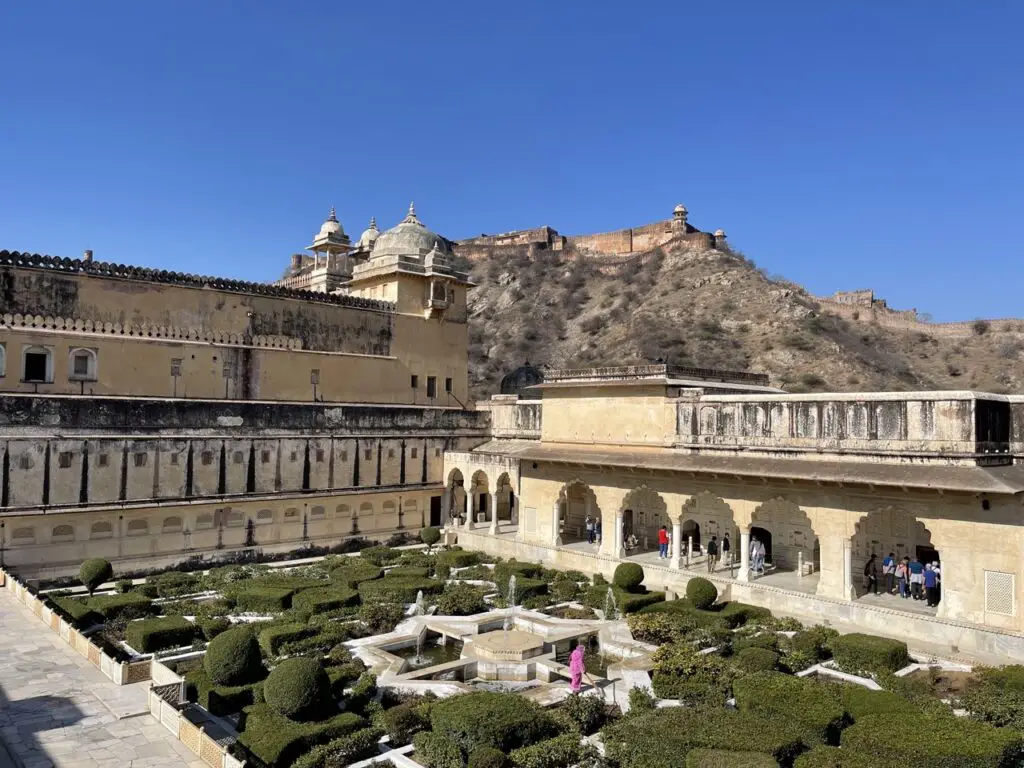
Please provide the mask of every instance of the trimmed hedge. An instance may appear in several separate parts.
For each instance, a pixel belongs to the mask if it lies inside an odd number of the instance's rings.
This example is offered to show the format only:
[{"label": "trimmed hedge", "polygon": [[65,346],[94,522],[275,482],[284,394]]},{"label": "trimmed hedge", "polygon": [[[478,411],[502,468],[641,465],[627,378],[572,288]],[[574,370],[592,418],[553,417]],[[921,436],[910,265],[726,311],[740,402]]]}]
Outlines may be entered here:
[{"label": "trimmed hedge", "polygon": [[432,527],[428,527],[420,530],[420,538],[423,543],[427,545],[429,552],[433,546],[441,539],[441,532],[436,528]]},{"label": "trimmed hedge", "polygon": [[[641,611],[653,605],[664,602],[664,592],[629,593],[624,591],[617,587],[612,587],[619,613],[623,615]],[[608,585],[595,585],[587,588],[583,599],[583,603],[593,608],[604,609],[607,598]]]},{"label": "trimmed hedge", "polygon": [[429,578],[431,569],[426,567],[414,566],[398,566],[388,570],[384,573],[385,578]]},{"label": "trimmed hedge", "polygon": [[689,580],[686,585],[686,597],[698,610],[707,610],[716,603],[718,596],[718,591],[716,586],[708,579],[701,577],[696,577]]},{"label": "trimmed hedge", "polygon": [[451,739],[443,735],[428,731],[415,734],[413,741],[417,762],[421,762],[427,768],[464,768],[465,763],[459,746]]},{"label": "trimmed hedge", "polygon": [[613,576],[613,585],[626,592],[636,592],[644,580],[644,572],[642,566],[636,563],[629,562],[625,562],[618,565],[615,570]]},{"label": "trimmed hedge", "polygon": [[473,566],[480,563],[480,555],[476,552],[460,550],[447,550],[437,553],[436,560],[438,565],[445,565],[451,568],[460,568]]},{"label": "trimmed hedge", "polygon": [[360,582],[358,589],[362,602],[405,603],[414,603],[420,590],[426,595],[438,594],[444,588],[444,582],[430,579],[399,577]]},{"label": "trimmed hedge", "polygon": [[776,670],[780,657],[778,653],[767,648],[752,646],[739,650],[734,657],[734,663],[741,670],[745,672],[764,672]]},{"label": "trimmed hedge", "polygon": [[232,624],[226,617],[214,617],[212,618],[202,618],[198,620],[198,625],[204,638],[208,641],[225,631],[231,628]]},{"label": "trimmed hedge", "polygon": [[341,584],[355,589],[361,582],[373,580],[380,578],[382,574],[381,568],[365,561],[349,558],[352,562],[330,569],[330,578],[332,582]]},{"label": "trimmed hedge", "polygon": [[469,757],[468,764],[468,768],[509,768],[510,764],[509,758],[502,751],[489,747],[481,747],[474,751]]},{"label": "trimmed hedge", "polygon": [[403,553],[384,545],[376,545],[361,550],[358,557],[367,561],[378,567],[386,565],[399,559]]},{"label": "trimmed hedge", "polygon": [[449,738],[467,755],[481,747],[492,747],[508,752],[560,734],[559,729],[553,717],[540,705],[519,695],[488,692],[474,692],[438,701],[431,706],[430,719],[433,732]]},{"label": "trimmed hedge", "polygon": [[908,711],[908,701],[902,697],[890,691],[871,690],[859,685],[843,685],[839,687],[841,700],[845,709],[855,721],[869,715],[884,714],[896,716]]},{"label": "trimmed hedge", "polygon": [[562,703],[557,711],[570,719],[581,734],[590,735],[597,731],[604,724],[606,717],[606,709],[603,697],[575,693],[568,696]]},{"label": "trimmed hedge", "polygon": [[747,648],[756,648],[772,650],[777,650],[779,646],[779,635],[773,632],[760,632],[757,634],[751,635],[749,634],[737,637],[732,644],[733,650],[737,652]]},{"label": "trimmed hedge", "polygon": [[151,653],[162,649],[191,645],[196,635],[196,626],[181,616],[168,616],[131,622],[125,628],[125,641],[135,650],[144,653]]},{"label": "trimmed hedge", "polygon": [[738,752],[755,752],[770,755],[782,765],[788,765],[804,749],[803,736],[799,728],[786,720],[767,720],[749,713],[721,708],[705,709],[701,708],[671,707],[625,719],[603,730],[606,756],[621,768],[679,768],[690,752],[697,749],[734,750]]},{"label": "trimmed hedge", "polygon": [[539,742],[533,745],[515,750],[510,754],[511,761],[515,768],[567,768],[571,766],[584,764],[584,759],[594,754],[593,748],[582,743],[579,734],[566,734]]},{"label": "trimmed hedge", "polygon": [[540,564],[510,560],[496,564],[492,572],[491,578],[503,598],[508,599],[508,588],[510,579],[514,575],[516,579],[516,600],[517,604],[530,597],[547,593],[547,583],[541,578],[543,574],[543,568]]},{"label": "trimmed hedge", "polygon": [[236,713],[248,706],[262,701],[263,681],[236,686],[219,686],[213,683],[204,669],[200,667],[188,672],[185,677],[188,700],[197,702],[213,715],[221,716]]},{"label": "trimmed hedge", "polygon": [[251,705],[244,710],[244,729],[237,740],[268,766],[290,766],[297,758],[315,747],[345,736],[365,727],[366,721],[358,715],[348,712],[340,713],[326,720],[306,723],[291,720],[281,715],[265,703]]},{"label": "trimmed hedge", "polygon": [[709,610],[700,610],[687,600],[675,600],[654,604],[641,609],[644,613],[655,612],[679,613],[692,617],[699,627],[731,629],[737,628],[751,622],[771,618],[771,613],[766,609],[737,602],[731,602],[714,606]]},{"label": "trimmed hedge", "polygon": [[900,764],[926,766],[930,768],[1007,768],[1019,766],[1024,759],[1024,734],[1013,729],[1003,729],[947,714],[937,715],[909,710],[898,718],[889,714],[865,716],[843,733],[841,747],[868,755],[873,755],[877,764],[888,765]]},{"label": "trimmed hedge", "polygon": [[339,699],[343,697],[344,690],[352,686],[366,670],[365,665],[357,659],[330,667],[326,669],[333,697]]},{"label": "trimmed hedge", "polygon": [[233,584],[224,594],[234,602],[238,609],[245,612],[260,613],[278,613],[287,610],[291,605],[292,596],[295,590],[288,587],[263,586],[256,583]]},{"label": "trimmed hedge", "polygon": [[974,670],[975,678],[969,682],[959,701],[959,705],[968,711],[974,719],[1001,727],[1013,727],[1024,731],[1024,665],[1009,665],[1001,668],[978,667]]},{"label": "trimmed hedge", "polygon": [[824,746],[816,746],[810,751],[799,756],[793,764],[793,768],[877,768],[878,764],[877,758],[873,755],[866,755],[850,749]]},{"label": "trimmed hedge", "polygon": [[723,750],[701,749],[696,749],[689,752],[686,758],[685,768],[778,768],[778,762],[771,756],[763,753],[753,752],[736,752]]},{"label": "trimmed hedge", "polygon": [[832,638],[830,645],[834,660],[844,671],[856,674],[865,672],[877,674],[896,671],[911,663],[906,643],[876,636],[859,633],[852,633]]},{"label": "trimmed hedge", "polygon": [[115,619],[123,612],[130,609],[137,613],[148,614],[154,612],[152,601],[148,598],[135,592],[128,593],[96,596],[88,599],[87,604],[91,609],[101,614],[106,621],[111,621]]},{"label": "trimmed hedge", "polygon": [[306,638],[315,633],[315,628],[303,623],[292,622],[273,625],[259,631],[258,640],[260,648],[266,656],[271,657],[276,656],[281,646],[286,643]]},{"label": "trimmed hedge", "polygon": [[270,672],[264,684],[264,698],[267,704],[280,714],[292,720],[304,720],[313,719],[323,714],[330,699],[330,681],[320,661],[304,657],[297,657],[284,660]]},{"label": "trimmed hedge", "polygon": [[694,646],[685,641],[660,647],[653,655],[652,688],[659,698],[678,699],[688,704],[710,703],[719,706],[723,704],[731,689],[732,682],[737,674],[735,668],[719,655],[713,653],[703,654]]},{"label": "trimmed hedge", "polygon": [[307,611],[311,614],[317,614],[359,604],[359,593],[353,588],[335,586],[337,587],[328,587],[314,588],[302,591],[295,595],[292,600],[292,605],[294,609]]},{"label": "trimmed hedge", "polygon": [[390,738],[392,746],[398,746],[410,743],[415,735],[429,727],[429,719],[420,708],[417,703],[411,702],[393,707],[384,711],[380,717],[380,723]]},{"label": "trimmed hedge", "polygon": [[171,571],[147,578],[147,583],[153,583],[156,587],[158,596],[162,598],[173,598],[202,591],[204,587],[201,576],[181,572]]},{"label": "trimmed hedge", "polygon": [[220,634],[210,641],[203,659],[203,667],[214,684],[221,685],[235,686],[250,683],[262,677],[264,673],[260,651],[253,629],[245,624],[230,629]]},{"label": "trimmed hedge", "polygon": [[380,728],[368,727],[334,740],[316,748],[296,761],[291,768],[344,768],[356,762],[378,756],[379,752],[378,744],[381,734]]},{"label": "trimmed hedge", "polygon": [[804,653],[819,661],[831,658],[832,653],[830,649],[831,642],[840,634],[834,629],[820,625],[816,625],[799,631],[792,637],[791,642],[793,649]]},{"label": "trimmed hedge", "polygon": [[438,614],[460,616],[479,613],[489,610],[484,598],[487,591],[464,583],[452,583],[446,585],[442,593],[437,599],[436,604]]},{"label": "trimmed hedge", "polygon": [[78,629],[87,629],[92,626],[103,622],[103,616],[88,605],[87,600],[83,600],[66,597],[50,597],[50,602],[58,609],[58,613],[62,614],[66,620]]},{"label": "trimmed hedge", "polygon": [[805,742],[810,745],[821,743],[838,745],[842,729],[849,724],[850,719],[843,706],[836,686],[824,685],[817,681],[771,672],[756,672],[737,678],[733,683],[733,692],[738,710],[781,722],[789,722],[797,725],[805,732]]}]

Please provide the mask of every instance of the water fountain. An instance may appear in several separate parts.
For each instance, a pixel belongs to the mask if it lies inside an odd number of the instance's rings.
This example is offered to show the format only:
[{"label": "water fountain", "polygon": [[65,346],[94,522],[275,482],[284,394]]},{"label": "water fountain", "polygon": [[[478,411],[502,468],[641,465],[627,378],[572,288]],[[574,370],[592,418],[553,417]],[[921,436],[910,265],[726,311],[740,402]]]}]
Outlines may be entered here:
[{"label": "water fountain", "polygon": [[[416,666],[423,666],[423,659],[422,654],[423,644],[426,633],[425,631],[421,631],[417,636],[416,643],[416,654],[413,663]],[[421,592],[419,596],[423,596]]]},{"label": "water fountain", "polygon": [[609,586],[606,596],[604,612],[605,612],[605,619],[611,621],[618,619],[618,611],[615,597],[612,586]]},{"label": "water fountain", "polygon": [[516,593],[517,586],[516,575],[512,574],[509,579],[507,594],[508,611],[503,624],[504,638],[507,644],[509,630],[514,627],[514,617]]},{"label": "water fountain", "polygon": [[417,593],[413,612],[412,616],[421,616],[425,614],[425,604],[423,592],[424,591],[420,590]]}]

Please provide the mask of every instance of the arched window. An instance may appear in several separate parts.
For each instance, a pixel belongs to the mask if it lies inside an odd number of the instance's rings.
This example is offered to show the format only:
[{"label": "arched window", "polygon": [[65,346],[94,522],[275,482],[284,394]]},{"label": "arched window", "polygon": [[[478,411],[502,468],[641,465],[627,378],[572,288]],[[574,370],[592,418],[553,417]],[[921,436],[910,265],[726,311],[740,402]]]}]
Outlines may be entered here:
[{"label": "arched window", "polygon": [[286,521],[291,521],[293,522],[298,519],[299,515],[297,508],[287,508],[284,513],[284,517]]},{"label": "arched window", "polygon": [[97,539],[112,538],[112,527],[111,523],[104,521],[92,523],[90,534],[90,539]]},{"label": "arched window", "polygon": [[52,349],[40,346],[26,346],[23,352],[23,381],[30,383],[53,383],[53,358]]},{"label": "arched window", "polygon": [[4,344],[0,344],[0,377],[6,376],[6,348]]},{"label": "arched window", "polygon": [[210,513],[200,513],[196,519],[196,530],[205,529],[209,529],[214,527],[214,516]]},{"label": "arched window", "polygon": [[148,534],[148,522],[145,520],[138,519],[129,521],[127,528],[127,536],[139,536]]},{"label": "arched window", "polygon": [[326,509],[322,506],[314,506],[311,510],[310,519],[316,520],[320,520],[325,519],[326,515]]},{"label": "arched window", "polygon": [[273,517],[274,519],[273,511],[269,509],[263,509],[258,511],[256,519],[256,524],[268,524],[273,523]]},{"label": "arched window", "polygon": [[97,378],[97,358],[95,350],[84,348],[77,348],[70,351],[69,374],[69,380],[88,381],[95,381]]},{"label": "arched window", "polygon": [[32,544],[35,540],[35,535],[34,528],[30,527],[24,527],[20,528],[15,528],[12,533],[12,544]]},{"label": "arched window", "polygon": [[51,535],[51,540],[55,542],[59,542],[74,541],[74,528],[70,525],[58,525],[53,528]]},{"label": "arched window", "polygon": [[385,501],[383,504],[383,514],[387,515],[394,514],[396,510],[396,506],[395,502],[391,501]]},{"label": "arched window", "polygon": [[237,527],[243,525],[243,515],[240,510],[228,509],[225,516],[225,525],[229,527]]},{"label": "arched window", "polygon": [[365,502],[360,506],[359,515],[360,517],[373,516],[373,504],[369,502]]},{"label": "arched window", "polygon": [[180,532],[182,528],[182,517],[172,516],[164,519],[162,526],[162,532],[169,533]]},{"label": "arched window", "polygon": [[336,517],[341,518],[351,518],[351,510],[349,506],[344,504],[336,506]]}]

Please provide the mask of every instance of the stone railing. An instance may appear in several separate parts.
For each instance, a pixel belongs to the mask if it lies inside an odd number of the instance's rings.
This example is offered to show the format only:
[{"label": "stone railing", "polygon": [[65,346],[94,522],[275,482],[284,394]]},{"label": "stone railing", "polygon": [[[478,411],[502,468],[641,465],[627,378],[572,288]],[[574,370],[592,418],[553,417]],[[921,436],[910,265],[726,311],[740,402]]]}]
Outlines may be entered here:
[{"label": "stone railing", "polygon": [[186,703],[184,678],[155,660],[152,663],[152,678],[153,684],[148,693],[148,705],[150,714],[160,722],[168,731],[206,764],[215,768],[242,768],[247,764],[229,754],[227,746],[209,735],[202,724],[193,723],[182,710]]},{"label": "stone railing", "polygon": [[662,364],[644,365],[551,370],[545,372],[544,377],[546,382],[582,380],[632,380],[654,378],[688,378],[720,382],[745,383],[769,386],[768,374],[716,369],[709,369]]},{"label": "stone railing", "polygon": [[303,340],[294,337],[275,335],[258,335],[252,336],[224,331],[208,330],[173,326],[133,325],[68,318],[55,318],[50,316],[13,314],[7,313],[0,317],[0,326],[12,329],[32,329],[131,337],[143,339],[164,339],[294,350],[303,349]]},{"label": "stone railing", "polygon": [[120,662],[107,655],[95,644],[45,604],[45,600],[34,595],[20,582],[10,574],[0,569],[0,583],[51,630],[56,633],[75,651],[85,658],[106,677],[118,685],[126,685],[149,680],[151,676],[151,661],[147,659],[139,661]]},{"label": "stone railing", "polygon": [[0,267],[43,269],[66,273],[120,279],[129,279],[274,297],[300,299],[298,300],[390,312],[394,312],[394,303],[349,296],[303,291],[270,284],[258,283],[109,263],[0,250]]}]

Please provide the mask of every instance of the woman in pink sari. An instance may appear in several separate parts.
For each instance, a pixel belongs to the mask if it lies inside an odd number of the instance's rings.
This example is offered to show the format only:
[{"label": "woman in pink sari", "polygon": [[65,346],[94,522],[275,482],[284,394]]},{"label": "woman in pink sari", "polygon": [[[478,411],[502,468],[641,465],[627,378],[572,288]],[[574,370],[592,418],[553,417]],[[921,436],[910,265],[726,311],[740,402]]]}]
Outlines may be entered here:
[{"label": "woman in pink sari", "polygon": [[569,667],[571,678],[570,685],[570,689],[573,693],[577,693],[581,691],[582,678],[585,670],[584,661],[585,648],[583,644],[579,643],[570,655]]}]

